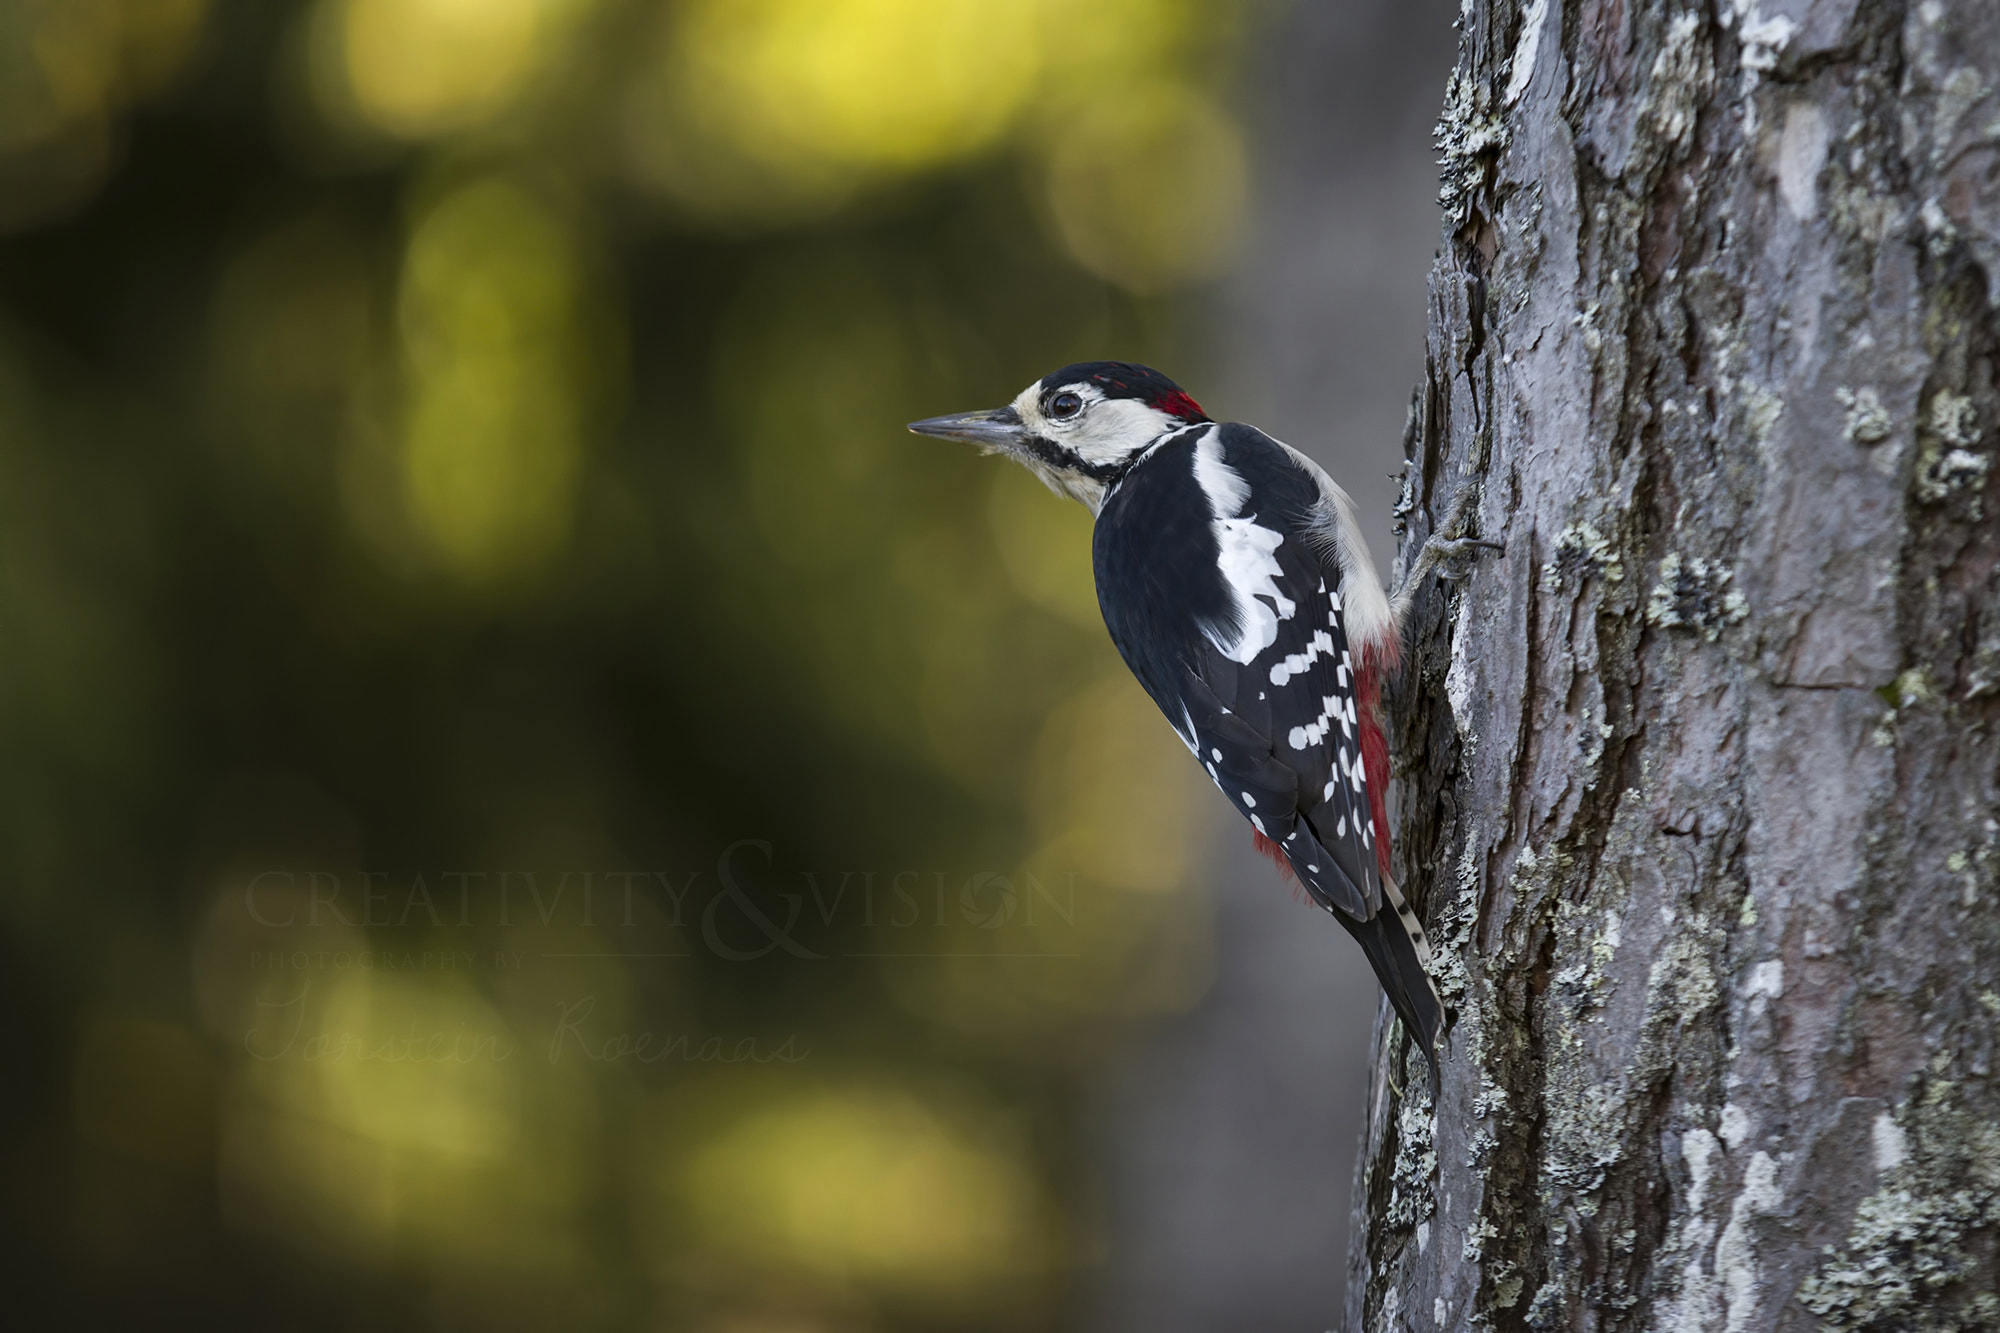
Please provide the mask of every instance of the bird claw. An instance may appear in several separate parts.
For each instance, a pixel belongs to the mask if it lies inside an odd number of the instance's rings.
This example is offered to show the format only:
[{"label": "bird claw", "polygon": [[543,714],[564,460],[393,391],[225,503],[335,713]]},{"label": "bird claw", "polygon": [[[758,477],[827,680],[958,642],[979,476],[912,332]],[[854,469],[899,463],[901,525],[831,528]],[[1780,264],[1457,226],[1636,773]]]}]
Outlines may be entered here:
[{"label": "bird claw", "polygon": [[1391,597],[1391,613],[1397,624],[1403,624],[1413,604],[1418,589],[1426,578],[1434,574],[1443,581],[1458,582],[1470,576],[1469,560],[1482,551],[1504,554],[1505,544],[1501,540],[1466,537],[1449,538],[1441,534],[1459,529],[1469,517],[1479,491],[1469,483],[1459,491],[1446,517],[1420,549],[1418,557]]},{"label": "bird claw", "polygon": [[1503,541],[1475,538],[1463,538],[1449,539],[1434,536],[1425,545],[1434,556],[1437,564],[1436,575],[1442,580],[1455,582],[1464,580],[1472,572],[1463,564],[1482,550],[1504,555],[1505,545]]},{"label": "bird claw", "polygon": [[1488,550],[1498,553],[1505,553],[1505,541],[1477,538],[1462,538],[1448,539],[1434,536],[1425,544],[1439,553],[1442,558],[1451,559],[1460,558],[1477,550]]}]

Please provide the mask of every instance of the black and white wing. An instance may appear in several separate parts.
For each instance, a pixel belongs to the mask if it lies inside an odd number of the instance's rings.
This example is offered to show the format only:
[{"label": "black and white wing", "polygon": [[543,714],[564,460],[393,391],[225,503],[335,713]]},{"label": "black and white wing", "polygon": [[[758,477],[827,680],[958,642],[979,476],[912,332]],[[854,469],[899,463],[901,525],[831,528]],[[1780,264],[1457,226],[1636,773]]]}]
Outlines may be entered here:
[{"label": "black and white wing", "polygon": [[1347,633],[1358,609],[1343,606],[1340,540],[1328,529],[1335,518],[1323,474],[1285,447],[1249,426],[1208,424],[1171,434],[1127,473],[1099,512],[1092,550],[1100,604],[1115,645],[1214,782],[1259,833],[1279,847],[1306,890],[1360,940],[1396,1009],[1431,1056],[1443,1010],[1428,977],[1428,951],[1420,925],[1388,878],[1365,758],[1361,660]]}]

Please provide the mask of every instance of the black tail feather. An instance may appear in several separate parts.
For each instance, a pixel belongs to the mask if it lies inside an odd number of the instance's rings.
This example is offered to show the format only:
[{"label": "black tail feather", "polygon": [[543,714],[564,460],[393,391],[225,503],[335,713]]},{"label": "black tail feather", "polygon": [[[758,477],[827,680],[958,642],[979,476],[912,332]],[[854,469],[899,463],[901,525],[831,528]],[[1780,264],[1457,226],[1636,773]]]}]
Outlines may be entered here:
[{"label": "black tail feather", "polygon": [[1413,937],[1410,927],[1416,924],[1413,915],[1406,916],[1398,895],[1369,921],[1359,923],[1340,913],[1335,913],[1363,949],[1402,1024],[1422,1051],[1429,1066],[1433,1099],[1437,1096],[1440,1080],[1437,1045],[1444,1019],[1443,1007],[1424,966],[1428,952],[1419,925]]}]

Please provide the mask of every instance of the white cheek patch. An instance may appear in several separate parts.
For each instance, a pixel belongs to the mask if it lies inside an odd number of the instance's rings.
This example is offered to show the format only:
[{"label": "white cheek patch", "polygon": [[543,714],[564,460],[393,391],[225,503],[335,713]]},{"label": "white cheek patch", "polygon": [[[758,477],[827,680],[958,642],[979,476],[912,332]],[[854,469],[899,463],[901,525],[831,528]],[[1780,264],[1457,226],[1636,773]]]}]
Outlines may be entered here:
[{"label": "white cheek patch", "polygon": [[[1283,572],[1273,554],[1284,540],[1282,534],[1257,524],[1255,515],[1238,516],[1250,492],[1247,482],[1224,462],[1217,433],[1209,431],[1195,445],[1194,472],[1211,506],[1212,526],[1218,545],[1218,568],[1231,595],[1239,628],[1232,642],[1222,626],[1203,627],[1211,642],[1229,659],[1245,666],[1276,641],[1279,623],[1294,616],[1298,605],[1279,588]],[[1273,670],[1273,683],[1283,684]]]},{"label": "white cheek patch", "polygon": [[1165,433],[1182,424],[1165,413],[1133,399],[1104,399],[1087,405],[1074,425],[1051,430],[1049,434],[1086,461],[1094,464],[1115,463],[1141,451]]},{"label": "white cheek patch", "polygon": [[1013,401],[1012,406],[1026,428],[1033,433],[1045,433],[1049,424],[1041,412],[1040,397],[1040,381],[1029,385],[1019,393]]},{"label": "white cheek patch", "polygon": [[1078,413],[1059,421],[1043,412],[1044,388],[1039,380],[1017,395],[1012,405],[1029,437],[1054,447],[1057,457],[1047,458],[1035,449],[1005,449],[1057,494],[1078,500],[1095,515],[1110,496],[1102,470],[1109,467],[1125,467],[1181,430],[1190,428],[1166,413],[1135,400],[1107,399],[1096,385],[1078,382],[1055,390],[1075,394],[1083,403]]}]

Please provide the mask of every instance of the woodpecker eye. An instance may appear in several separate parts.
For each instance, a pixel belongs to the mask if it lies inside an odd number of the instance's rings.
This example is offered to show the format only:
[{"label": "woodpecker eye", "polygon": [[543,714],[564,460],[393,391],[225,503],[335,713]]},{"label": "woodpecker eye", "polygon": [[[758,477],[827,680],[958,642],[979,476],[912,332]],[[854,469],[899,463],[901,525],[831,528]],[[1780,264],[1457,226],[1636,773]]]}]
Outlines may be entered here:
[{"label": "woodpecker eye", "polygon": [[1073,392],[1066,391],[1056,395],[1050,402],[1050,413],[1056,420],[1067,420],[1076,416],[1083,408],[1083,401],[1079,395]]}]

